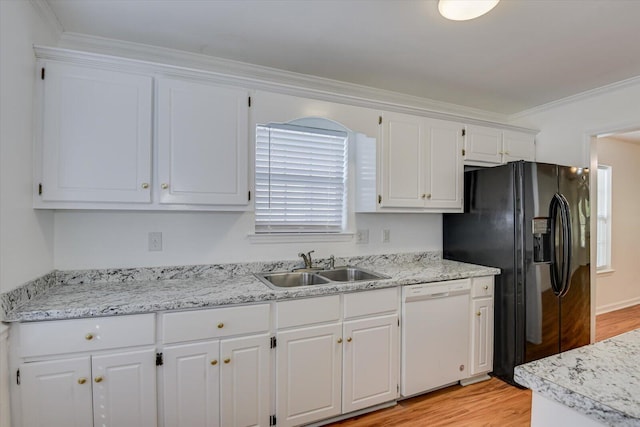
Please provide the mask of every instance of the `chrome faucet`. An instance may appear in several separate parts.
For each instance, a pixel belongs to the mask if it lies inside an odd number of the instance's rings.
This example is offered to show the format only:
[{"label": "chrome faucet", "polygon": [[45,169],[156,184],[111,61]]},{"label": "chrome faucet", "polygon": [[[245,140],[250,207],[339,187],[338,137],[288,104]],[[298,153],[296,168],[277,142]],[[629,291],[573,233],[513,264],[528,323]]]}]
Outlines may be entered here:
[{"label": "chrome faucet", "polygon": [[297,255],[303,258],[305,268],[310,269],[314,268],[313,267],[312,265],[313,263],[311,255],[311,254],[316,251],[312,250],[307,253],[308,254],[302,253],[302,252]]},{"label": "chrome faucet", "polygon": [[330,255],[329,260],[329,267],[327,267],[331,270],[334,270],[335,268],[335,257],[334,255]]}]

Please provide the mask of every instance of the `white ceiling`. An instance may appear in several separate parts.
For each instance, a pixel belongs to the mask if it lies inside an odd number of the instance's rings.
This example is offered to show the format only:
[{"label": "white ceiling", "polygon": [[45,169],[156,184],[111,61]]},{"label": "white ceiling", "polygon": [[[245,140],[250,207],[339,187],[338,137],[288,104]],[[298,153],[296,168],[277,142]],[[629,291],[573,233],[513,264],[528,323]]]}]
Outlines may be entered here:
[{"label": "white ceiling", "polygon": [[438,14],[436,0],[81,0],[47,0],[65,32],[80,33],[188,51],[394,91],[504,114],[511,114],[588,90],[640,75],[640,0],[502,0],[495,9],[477,20],[462,22],[447,21]]}]

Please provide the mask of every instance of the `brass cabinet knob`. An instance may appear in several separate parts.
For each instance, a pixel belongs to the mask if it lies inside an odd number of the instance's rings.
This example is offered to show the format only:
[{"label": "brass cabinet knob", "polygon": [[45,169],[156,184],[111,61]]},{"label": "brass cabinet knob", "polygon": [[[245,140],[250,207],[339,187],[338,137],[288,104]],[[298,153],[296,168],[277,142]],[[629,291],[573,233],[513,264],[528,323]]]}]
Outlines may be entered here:
[{"label": "brass cabinet knob", "polygon": [[83,385],[81,384],[85,384],[87,380],[86,378],[82,377],[77,380],[78,384]]},{"label": "brass cabinet knob", "polygon": [[94,378],[94,380],[97,384],[98,383],[102,382],[104,378],[102,376],[98,376]]},{"label": "brass cabinet knob", "polygon": [[222,329],[224,327],[224,323],[221,322],[216,326],[220,329]]},{"label": "brass cabinet knob", "polygon": [[427,195],[427,199],[431,199],[432,196],[431,193],[428,193]]},{"label": "brass cabinet knob", "polygon": [[213,365],[217,365],[218,363],[219,362],[215,359],[213,360],[211,360],[210,364]]},{"label": "brass cabinet knob", "polygon": [[459,371],[462,371],[460,372],[464,371],[465,367],[464,365],[460,365],[459,367]]},{"label": "brass cabinet knob", "polygon": [[421,196],[422,199],[425,199],[426,198],[426,194],[423,193]]},{"label": "brass cabinet knob", "polygon": [[347,342],[351,342],[352,340],[352,339],[350,336],[348,339],[347,337]]},{"label": "brass cabinet knob", "polygon": [[476,316],[481,316],[481,312],[479,310],[477,313],[476,311]]},{"label": "brass cabinet knob", "polygon": [[487,285],[485,285],[483,289],[486,290],[488,290],[489,286]]},{"label": "brass cabinet knob", "polygon": [[161,188],[165,190],[169,188],[169,184],[166,183],[162,183],[161,186]]},{"label": "brass cabinet knob", "polygon": [[89,341],[93,339],[94,337],[95,336],[91,333],[87,333],[85,336],[85,339]]},{"label": "brass cabinet knob", "polygon": [[226,364],[230,363],[231,359],[230,361],[230,358],[226,358],[225,360],[224,358],[224,363]]},{"label": "brass cabinet knob", "polygon": [[343,342],[342,338],[338,338],[337,343],[341,344]]},{"label": "brass cabinet knob", "polygon": [[149,184],[145,182],[146,183],[142,183],[141,186],[143,189],[147,189],[149,188]]}]

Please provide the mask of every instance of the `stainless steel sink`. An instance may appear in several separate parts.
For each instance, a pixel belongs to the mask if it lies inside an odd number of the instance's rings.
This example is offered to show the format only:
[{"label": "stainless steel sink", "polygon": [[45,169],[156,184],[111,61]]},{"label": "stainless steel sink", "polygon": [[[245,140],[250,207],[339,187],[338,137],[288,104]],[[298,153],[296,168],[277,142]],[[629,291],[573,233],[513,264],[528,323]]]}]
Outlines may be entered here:
[{"label": "stainless steel sink", "polygon": [[285,288],[303,286],[308,286],[329,283],[329,280],[325,278],[309,272],[280,272],[278,273],[273,273],[255,274],[256,277],[271,287],[280,288]]},{"label": "stainless steel sink", "polygon": [[376,273],[353,267],[343,267],[331,270],[320,271],[316,274],[334,281],[345,282],[369,280],[384,279],[386,277]]},{"label": "stainless steel sink", "polygon": [[377,273],[354,267],[345,266],[330,270],[310,271],[277,272],[269,273],[260,273],[254,274],[257,278],[270,287],[274,289],[328,284],[333,283],[387,279],[388,277]]}]

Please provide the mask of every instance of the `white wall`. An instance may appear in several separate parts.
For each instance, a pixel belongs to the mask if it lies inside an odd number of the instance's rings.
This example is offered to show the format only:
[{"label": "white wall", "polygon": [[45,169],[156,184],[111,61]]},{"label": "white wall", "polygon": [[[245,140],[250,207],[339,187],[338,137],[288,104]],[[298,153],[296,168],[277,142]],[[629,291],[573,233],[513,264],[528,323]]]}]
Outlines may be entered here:
[{"label": "white wall", "polygon": [[[640,129],[640,81],[636,79],[585,94],[537,108],[517,115],[511,122],[515,125],[531,127],[541,130],[536,139],[536,157],[538,161],[573,165],[594,167],[597,155],[591,156],[591,136],[612,132],[625,131]],[[634,292],[627,288],[623,290],[600,285],[601,276],[595,276],[595,267],[592,265],[592,287],[596,296],[594,300],[594,311],[599,312],[608,307],[619,307],[628,304],[628,299],[638,297],[639,289]],[[636,213],[634,203],[638,197],[635,193],[630,200],[619,200],[618,210]],[[595,230],[592,225],[592,264],[595,264],[594,249]],[[638,254],[637,248],[632,248],[630,254],[634,256],[637,264]],[[635,282],[626,285],[630,287],[638,287],[637,276]],[[592,190],[592,204],[594,199]]]},{"label": "white wall", "polygon": [[536,137],[536,157],[538,161],[580,166],[588,166],[590,162],[589,140],[588,136],[603,133],[607,131],[621,131],[640,128],[640,81],[634,84],[613,85],[607,90],[598,90],[589,95],[576,97],[565,101],[551,104],[519,114],[511,122],[511,124],[539,129],[540,133]]},{"label": "white wall", "polygon": [[599,138],[597,144],[598,162],[612,167],[612,264],[613,272],[598,274],[596,296],[598,312],[604,312],[635,304],[640,303],[640,266],[637,262],[640,258],[640,249],[637,244],[640,240],[640,227],[638,223],[638,212],[640,212],[640,199],[637,186],[640,181],[640,144],[622,141],[610,138]]},{"label": "white wall", "polygon": [[0,292],[6,292],[53,269],[53,213],[44,211],[37,212],[32,209],[32,183],[33,97],[35,77],[35,57],[32,47],[34,43],[56,44],[57,38],[55,31],[47,25],[40,12],[30,1],[16,0],[1,0],[0,5],[0,213]]}]

